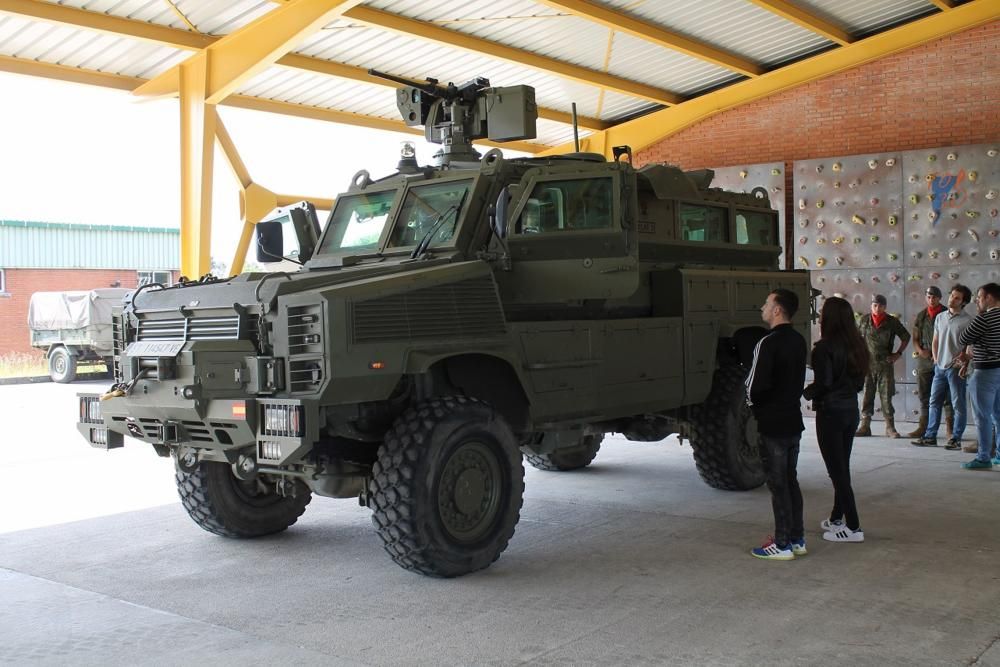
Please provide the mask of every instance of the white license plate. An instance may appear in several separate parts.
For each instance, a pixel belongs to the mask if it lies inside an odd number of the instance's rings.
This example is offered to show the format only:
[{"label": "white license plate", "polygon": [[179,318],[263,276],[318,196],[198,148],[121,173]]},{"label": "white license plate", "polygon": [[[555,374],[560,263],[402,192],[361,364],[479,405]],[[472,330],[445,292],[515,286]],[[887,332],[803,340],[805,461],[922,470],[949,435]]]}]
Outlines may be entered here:
[{"label": "white license plate", "polygon": [[127,357],[174,357],[180,352],[186,341],[138,341],[130,343],[126,348],[125,353]]}]

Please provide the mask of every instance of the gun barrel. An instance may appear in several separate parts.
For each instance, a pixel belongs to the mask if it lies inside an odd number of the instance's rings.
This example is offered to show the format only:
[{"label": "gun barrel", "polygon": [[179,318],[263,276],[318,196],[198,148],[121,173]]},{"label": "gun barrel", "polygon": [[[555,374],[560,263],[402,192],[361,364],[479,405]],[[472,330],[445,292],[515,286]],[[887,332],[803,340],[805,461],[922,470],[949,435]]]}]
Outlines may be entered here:
[{"label": "gun barrel", "polygon": [[375,77],[382,78],[406,86],[413,87],[434,96],[440,97],[445,96],[446,90],[430,80],[423,82],[413,80],[372,69],[368,69],[368,74]]}]

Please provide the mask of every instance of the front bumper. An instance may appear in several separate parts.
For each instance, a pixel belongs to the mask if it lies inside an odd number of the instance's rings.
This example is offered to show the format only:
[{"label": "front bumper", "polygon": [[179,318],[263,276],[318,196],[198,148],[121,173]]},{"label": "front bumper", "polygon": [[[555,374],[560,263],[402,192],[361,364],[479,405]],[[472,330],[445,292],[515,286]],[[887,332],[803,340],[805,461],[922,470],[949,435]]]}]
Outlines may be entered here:
[{"label": "front bumper", "polygon": [[197,410],[194,401],[184,401],[189,405],[153,406],[142,400],[126,396],[100,401],[100,394],[78,394],[80,403],[77,429],[91,446],[106,450],[124,446],[124,434],[153,445],[178,446],[216,451],[224,454],[237,452],[254,445],[258,462],[277,465],[294,462],[309,450],[318,433],[317,410],[313,402],[285,399],[204,400]]}]

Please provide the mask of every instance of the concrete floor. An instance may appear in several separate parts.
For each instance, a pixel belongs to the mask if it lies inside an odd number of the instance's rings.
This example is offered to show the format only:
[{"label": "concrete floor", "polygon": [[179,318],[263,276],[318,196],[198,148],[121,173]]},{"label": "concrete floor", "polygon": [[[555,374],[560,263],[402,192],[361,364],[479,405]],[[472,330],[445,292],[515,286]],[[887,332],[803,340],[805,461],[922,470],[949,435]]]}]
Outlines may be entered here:
[{"label": "concrete floor", "polygon": [[[75,392],[88,386],[0,387],[0,469],[5,473],[0,500],[0,664],[313,665],[742,665],[747,664],[1000,665],[1000,471],[968,472],[958,467],[970,455],[912,447],[904,440],[860,439],[853,459],[866,543],[845,545],[822,542],[818,525],[831,503],[831,491],[809,422],[799,469],[805,496],[809,555],[789,563],[761,562],[747,555],[771,530],[768,492],[731,493],[712,490],[697,478],[689,449],[673,438],[650,445],[609,438],[593,466],[577,473],[543,473],[529,468],[522,520],[507,551],[490,569],[455,580],[434,580],[407,573],[389,561],[370,525],[369,512],[352,502],[316,498],[298,524],[282,535],[251,541],[232,541],[210,535],[191,523],[171,492],[170,463],[150,456],[140,444],[106,454],[88,449],[72,428]],[[80,520],[60,524],[59,515]]]}]

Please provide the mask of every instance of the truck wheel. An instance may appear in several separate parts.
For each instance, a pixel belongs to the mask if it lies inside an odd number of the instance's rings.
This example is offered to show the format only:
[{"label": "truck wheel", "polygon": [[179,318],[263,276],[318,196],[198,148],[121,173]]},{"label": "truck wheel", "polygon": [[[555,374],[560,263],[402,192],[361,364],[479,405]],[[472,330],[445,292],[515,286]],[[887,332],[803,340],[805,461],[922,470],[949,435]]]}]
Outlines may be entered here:
[{"label": "truck wheel", "polygon": [[64,347],[58,347],[51,351],[48,361],[50,376],[53,381],[59,383],[70,383],[75,380],[77,371],[77,359]]},{"label": "truck wheel", "polygon": [[567,471],[580,469],[589,465],[599,452],[604,435],[585,435],[578,445],[562,448],[546,454],[525,454],[525,458],[535,469],[550,471]]},{"label": "truck wheel", "polygon": [[703,403],[692,408],[690,437],[697,469],[703,480],[714,488],[726,490],[747,490],[759,487],[765,482],[765,474],[759,453],[756,421],[747,405],[744,384],[747,372],[745,368],[736,364],[725,364],[715,371],[711,392]]},{"label": "truck wheel", "polygon": [[495,561],[506,547],[518,521],[524,488],[522,460],[515,436],[505,420],[489,404],[463,395],[431,399],[409,409],[397,419],[380,446],[370,485],[370,505],[373,509],[373,523],[391,559],[405,569],[430,576],[455,577],[485,568]]},{"label": "truck wheel", "polygon": [[178,468],[175,475],[178,492],[185,509],[194,522],[206,531],[225,537],[250,538],[281,532],[295,523],[311,500],[311,492],[301,481],[295,480],[294,495],[279,495],[273,484],[259,477],[244,482],[236,478],[229,464],[217,462],[203,461],[189,473]]}]

